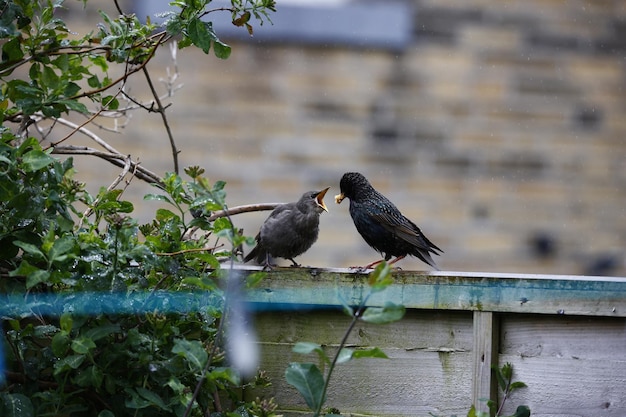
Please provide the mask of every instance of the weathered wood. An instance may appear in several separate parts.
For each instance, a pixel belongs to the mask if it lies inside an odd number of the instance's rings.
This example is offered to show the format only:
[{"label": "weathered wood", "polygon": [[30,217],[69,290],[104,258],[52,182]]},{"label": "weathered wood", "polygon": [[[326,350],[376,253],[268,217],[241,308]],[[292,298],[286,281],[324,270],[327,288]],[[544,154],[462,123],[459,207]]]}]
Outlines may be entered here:
[{"label": "weathered wood", "polygon": [[[369,299],[368,305],[381,305],[388,301],[406,305],[407,313],[402,321],[386,325],[358,324],[347,343],[356,348],[380,347],[391,358],[354,360],[339,366],[330,386],[327,405],[338,408],[344,415],[374,415],[390,417],[466,415],[472,403],[482,410],[487,410],[484,398],[500,400],[490,366],[513,363],[514,379],[528,384],[505,402],[504,415],[512,415],[519,404],[529,405],[534,417],[626,416],[626,278],[616,278],[438,272],[426,273],[394,271],[395,283]],[[300,340],[321,343],[332,355],[349,322],[340,307],[345,303],[357,305],[367,292],[367,274],[346,270],[324,270],[301,268],[279,268],[269,273],[260,286],[250,292],[250,299],[257,310],[256,321],[262,352],[261,366],[273,379],[272,392],[285,415],[305,415],[307,408],[296,391],[285,382],[284,372],[290,361],[317,362],[317,358],[294,354],[291,347]]]},{"label": "weathered wood", "polygon": [[[404,319],[391,325],[378,325],[359,323],[348,341],[348,345],[355,348],[380,347],[390,359],[358,359],[338,366],[330,384],[327,405],[335,407],[344,413],[369,414],[385,416],[409,416],[434,414],[444,416],[465,415],[471,404],[472,345],[472,313],[455,312],[408,311]],[[281,415],[288,410],[290,415],[306,411],[306,406],[297,392],[284,381],[284,373],[288,363],[293,361],[319,363],[316,355],[300,355],[292,352],[293,345],[298,342],[314,342],[322,344],[329,356],[335,352],[339,341],[349,325],[349,318],[340,312],[316,310],[305,313],[265,313],[257,316],[256,325],[261,345],[262,359],[261,367],[272,379],[271,393],[281,406]],[[249,393],[253,399],[257,392]]]},{"label": "weathered wood", "polygon": [[498,316],[494,313],[476,311],[473,316],[473,374],[472,401],[477,410],[487,412],[489,411],[486,401],[488,399],[497,402],[498,387],[491,368],[493,364],[498,364],[498,355],[499,329]]},{"label": "weathered wood", "polygon": [[506,405],[504,414],[509,415],[515,410],[515,404],[525,403],[530,407],[534,416],[548,417],[575,416],[626,416],[626,319],[618,318],[508,315],[502,318],[502,333],[500,363],[513,363],[514,379],[524,381],[529,386],[517,392]]},{"label": "weathered wood", "polygon": [[[459,310],[528,313],[621,317],[626,317],[626,278],[620,277],[565,276],[551,275],[472,273],[439,271],[427,272],[393,271],[395,283],[384,291],[376,294],[370,298],[368,305],[382,305],[387,301],[392,301],[413,309]],[[308,305],[327,306],[340,306],[344,302],[357,304],[367,290],[367,274],[344,269],[278,268],[269,274],[259,287],[250,293],[250,301],[260,304],[259,308],[295,308]]]}]

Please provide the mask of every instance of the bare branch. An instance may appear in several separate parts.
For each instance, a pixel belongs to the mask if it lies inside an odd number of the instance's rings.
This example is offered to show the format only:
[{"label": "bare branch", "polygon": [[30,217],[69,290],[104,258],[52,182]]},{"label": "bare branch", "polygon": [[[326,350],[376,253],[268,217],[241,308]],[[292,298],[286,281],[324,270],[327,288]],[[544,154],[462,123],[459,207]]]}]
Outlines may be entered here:
[{"label": "bare branch", "polygon": [[[58,118],[54,120],[60,124],[64,125],[73,129],[73,133],[78,132],[88,137],[108,151],[112,153],[119,154],[121,155],[121,153],[86,127],[84,127],[86,123],[79,125],[72,122],[66,119],[62,118]],[[55,144],[50,145],[59,148]],[[87,122],[93,119],[91,118]],[[43,115],[40,116],[43,118]]]},{"label": "bare branch", "polygon": [[163,123],[168,135],[174,163],[174,173],[179,174],[178,154],[180,153],[176,146],[172,132],[167,118],[165,112],[165,108],[162,104],[157,92],[153,84],[149,73],[144,66],[143,71],[157,106],[157,110],[161,115]]},{"label": "bare branch", "polygon": [[[78,155],[89,155],[98,157],[107,161],[121,168],[123,168],[128,157],[119,153],[107,152],[103,152],[92,148],[81,146],[55,146],[52,151],[53,154]],[[159,176],[149,170],[144,168],[137,162],[131,162],[131,169],[133,170],[136,177],[148,183],[163,186],[162,182]]]},{"label": "bare branch", "polygon": [[218,218],[249,212],[262,211],[272,210],[282,203],[257,203],[259,204],[254,204],[238,206],[214,212],[207,219],[208,221],[212,221]]}]

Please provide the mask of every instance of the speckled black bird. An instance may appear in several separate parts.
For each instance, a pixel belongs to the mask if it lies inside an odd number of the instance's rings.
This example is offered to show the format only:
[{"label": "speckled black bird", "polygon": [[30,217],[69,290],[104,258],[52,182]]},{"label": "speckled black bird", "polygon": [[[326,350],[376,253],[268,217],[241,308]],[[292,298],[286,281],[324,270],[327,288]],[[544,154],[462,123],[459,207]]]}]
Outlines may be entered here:
[{"label": "speckled black bird", "polygon": [[262,225],[256,238],[257,244],[253,250],[244,258],[245,263],[255,258],[258,264],[262,264],[266,267],[271,267],[270,257],[278,257],[290,260],[294,266],[299,266],[293,259],[308,250],[317,241],[319,230],[319,216],[324,211],[328,211],[323,199],[330,186],[325,189],[320,191],[311,191],[304,193],[298,201],[279,205],[274,209]]},{"label": "speckled black bird", "polygon": [[[438,269],[430,254],[440,255],[443,251],[430,241],[413,222],[406,218],[391,201],[374,189],[367,179],[362,174],[355,172],[348,172],[343,175],[340,181],[340,194],[335,197],[336,204],[340,204],[345,197],[350,199],[349,211],[357,230],[368,244],[383,255],[387,262],[392,256],[396,258],[389,263],[392,264],[409,255],[413,255],[436,269]],[[369,269],[383,260],[379,260],[364,267],[364,269]]]}]

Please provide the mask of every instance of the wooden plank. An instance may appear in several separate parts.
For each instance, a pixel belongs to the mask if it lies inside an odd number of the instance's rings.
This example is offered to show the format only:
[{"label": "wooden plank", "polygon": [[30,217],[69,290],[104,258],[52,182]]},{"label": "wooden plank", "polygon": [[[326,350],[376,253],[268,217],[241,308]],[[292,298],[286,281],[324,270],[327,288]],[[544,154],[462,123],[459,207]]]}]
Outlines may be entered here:
[{"label": "wooden plank", "polygon": [[531,408],[533,416],[547,417],[578,416],[592,416],[623,417],[626,413],[626,318],[574,317],[526,315],[506,315],[501,318],[501,363],[508,362],[513,364],[514,380],[524,381],[529,387],[517,391],[505,405],[504,415],[512,414],[518,404],[526,404]]},{"label": "wooden plank", "polygon": [[498,364],[498,343],[499,339],[498,324],[498,318],[496,314],[489,312],[474,312],[473,329],[474,340],[473,355],[473,370],[472,401],[477,411],[490,412],[485,400],[489,399],[497,402],[498,387],[491,368],[493,364]]},{"label": "wooden plank", "polygon": [[[408,308],[419,309],[460,310],[527,313],[626,317],[626,278],[618,277],[553,276],[547,275],[468,273],[454,272],[431,272],[393,271],[395,282],[384,291],[373,295],[367,305],[382,305],[388,301],[404,304]],[[277,268],[255,289],[250,292],[249,297],[261,309],[300,308],[304,306],[339,306],[344,302],[357,304],[367,291],[367,274],[346,270],[295,268]]]},{"label": "wooden plank", "polygon": [[[330,384],[327,405],[335,407],[345,414],[364,414],[386,416],[427,416],[431,413],[444,416],[465,415],[471,404],[472,349],[473,341],[471,312],[434,312],[412,310],[399,322],[387,325],[358,323],[348,342],[351,347],[358,348],[380,347],[391,359],[361,359],[338,365]],[[261,348],[261,367],[273,381],[268,395],[274,396],[281,407],[280,414],[296,415],[306,411],[305,404],[294,388],[285,383],[284,374],[286,368],[291,361],[319,363],[316,355],[300,355],[292,352],[293,345],[301,340],[322,343],[329,355],[333,354],[350,320],[339,311],[315,311],[307,313],[283,312],[265,313],[258,315],[255,321]],[[254,399],[257,392],[250,392],[248,397]]]}]

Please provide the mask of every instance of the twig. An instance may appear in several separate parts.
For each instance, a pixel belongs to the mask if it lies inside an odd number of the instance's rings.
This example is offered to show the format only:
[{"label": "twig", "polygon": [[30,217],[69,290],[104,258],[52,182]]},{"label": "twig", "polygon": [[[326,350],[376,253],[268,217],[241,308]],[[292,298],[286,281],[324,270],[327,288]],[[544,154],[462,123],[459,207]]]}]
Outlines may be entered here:
[{"label": "twig", "polygon": [[162,121],[167,132],[171,148],[174,165],[174,173],[179,174],[178,154],[180,153],[176,146],[172,132],[167,118],[165,112],[165,108],[162,104],[158,94],[153,84],[149,73],[144,66],[143,71],[157,106],[157,112],[161,114]]},{"label": "twig", "polygon": [[[91,139],[98,144],[108,151],[114,153],[122,155],[121,153],[113,147],[103,140],[97,135],[87,128],[84,127],[85,123],[81,125],[78,125],[66,119],[62,118],[56,118],[54,121],[69,127],[75,130],[71,133],[79,132]],[[58,146],[56,146],[60,141],[49,145],[58,148]],[[43,115],[37,115],[43,118]]]},{"label": "twig", "polygon": [[261,203],[257,204],[243,205],[234,207],[227,210],[223,210],[217,211],[213,213],[208,217],[207,216],[207,221],[212,221],[218,218],[225,217],[229,215],[234,215],[249,212],[259,211],[272,210],[282,203]]},{"label": "twig", "polygon": [[210,248],[194,248],[181,250],[173,252],[160,252],[156,253],[156,255],[163,256],[174,256],[189,253],[201,252],[208,251],[212,251],[219,248],[224,246],[224,244],[220,244]]},{"label": "twig", "polygon": [[[125,162],[127,157],[119,153],[107,152],[99,151],[92,148],[81,146],[57,146],[52,151],[53,154],[84,155],[90,155],[98,157],[107,161],[121,168],[125,167]],[[162,187],[163,184],[159,176],[135,162],[131,162],[131,167],[134,171],[134,175],[138,178],[149,183]]]}]

